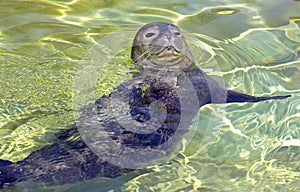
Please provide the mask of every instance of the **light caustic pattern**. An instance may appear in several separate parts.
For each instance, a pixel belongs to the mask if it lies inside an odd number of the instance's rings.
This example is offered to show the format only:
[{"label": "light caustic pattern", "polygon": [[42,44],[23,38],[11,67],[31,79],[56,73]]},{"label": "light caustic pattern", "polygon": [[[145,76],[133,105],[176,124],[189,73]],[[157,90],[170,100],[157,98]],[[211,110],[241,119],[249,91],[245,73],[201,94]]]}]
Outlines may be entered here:
[{"label": "light caustic pattern", "polygon": [[[188,146],[183,140],[184,151],[169,164],[156,166],[151,173],[143,174],[129,181],[121,189],[125,191],[140,190],[204,190],[234,190],[249,189],[281,191],[299,191],[299,140],[300,136],[299,111],[300,74],[299,51],[299,1],[267,1],[263,2],[235,1],[227,1],[223,3],[213,1],[181,3],[175,3],[152,1],[112,1],[108,3],[101,1],[90,3],[79,1],[41,1],[27,2],[1,1],[2,10],[0,38],[1,76],[1,109],[0,114],[1,138],[1,158],[16,161],[24,159],[27,155],[50,142],[52,134],[73,122],[72,106],[77,109],[98,98],[113,91],[114,87],[131,78],[132,66],[129,58],[132,39],[138,28],[130,29],[113,40],[96,45],[93,61],[99,58],[98,64],[104,64],[111,59],[111,64],[106,64],[97,78],[96,70],[89,70],[90,75],[86,74],[87,88],[90,79],[92,83],[98,82],[97,90],[93,89],[79,93],[72,90],[77,68],[91,46],[98,42],[99,38],[121,28],[124,24],[141,23],[158,20],[176,23],[180,27],[194,34],[198,38],[192,37],[187,39],[198,66],[212,76],[225,78],[226,87],[245,93],[262,95],[285,94],[294,95],[287,102],[271,101],[254,104],[227,104],[225,116],[218,116],[220,110],[226,109],[224,105],[208,105],[202,108],[200,117],[195,117],[199,123]],[[77,107],[71,103],[72,94],[80,94],[82,99]],[[207,53],[199,52],[199,40],[207,43]],[[87,188],[95,186],[92,182],[84,186]],[[125,51],[116,56],[115,54],[127,47]],[[209,62],[209,58],[214,58],[217,63]],[[211,134],[204,134],[207,127]],[[103,50],[105,55],[96,55]],[[214,69],[217,65],[221,70]],[[211,37],[206,37],[200,34],[205,34]],[[204,143],[209,143],[207,149]]]}]

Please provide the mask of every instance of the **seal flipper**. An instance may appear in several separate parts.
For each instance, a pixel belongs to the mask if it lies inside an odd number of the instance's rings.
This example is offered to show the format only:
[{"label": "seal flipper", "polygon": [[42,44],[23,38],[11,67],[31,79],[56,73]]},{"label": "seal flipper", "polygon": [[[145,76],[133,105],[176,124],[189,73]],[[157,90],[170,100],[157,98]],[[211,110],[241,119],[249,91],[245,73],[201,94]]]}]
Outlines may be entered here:
[{"label": "seal flipper", "polygon": [[249,95],[237,92],[231,90],[227,90],[227,98],[226,103],[239,102],[256,102],[268,100],[277,99],[285,99],[289,97],[291,97],[291,95],[279,96],[274,96],[266,97],[268,96],[258,97]]},{"label": "seal flipper", "polygon": [[14,163],[11,162],[6,160],[0,160],[0,189],[6,184],[12,183],[18,180],[17,179],[14,175],[13,170],[14,169],[10,166],[14,164]]}]

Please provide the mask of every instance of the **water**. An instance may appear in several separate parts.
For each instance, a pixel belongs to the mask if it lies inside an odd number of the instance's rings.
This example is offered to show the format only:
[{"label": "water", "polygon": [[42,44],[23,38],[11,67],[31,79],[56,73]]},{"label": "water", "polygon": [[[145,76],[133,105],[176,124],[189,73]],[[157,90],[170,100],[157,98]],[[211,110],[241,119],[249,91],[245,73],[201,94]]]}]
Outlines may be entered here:
[{"label": "water", "polygon": [[[118,46],[126,42],[130,44],[140,24],[156,21],[175,22],[185,32],[198,66],[216,78],[224,81],[226,87],[245,93],[259,95],[278,95],[293,94],[288,100],[238,104],[218,105],[207,105],[201,109],[197,131],[192,140],[178,157],[168,163],[145,170],[139,170],[127,176],[115,179],[97,179],[77,184],[45,188],[42,190],[73,191],[106,191],[110,189],[127,191],[300,191],[300,185],[300,96],[300,62],[299,57],[300,43],[299,16],[300,2],[296,0],[267,1],[207,1],[200,3],[196,1],[174,1],[170,2],[113,0],[109,1],[38,1],[0,1],[0,58],[1,64],[0,77],[0,158],[15,161],[21,160],[34,151],[51,142],[55,132],[74,122],[73,105],[72,100],[76,94],[73,90],[74,80],[80,67],[93,46],[97,45],[112,57],[110,63],[103,66],[96,91],[98,97],[113,90],[114,86],[129,78],[133,67],[129,60],[130,48],[126,49],[115,55]],[[3,191],[40,191],[41,187],[37,185],[24,183]],[[124,34],[110,42],[110,49],[101,43],[104,37],[120,29]],[[224,115],[220,115],[222,110],[226,110]]]}]

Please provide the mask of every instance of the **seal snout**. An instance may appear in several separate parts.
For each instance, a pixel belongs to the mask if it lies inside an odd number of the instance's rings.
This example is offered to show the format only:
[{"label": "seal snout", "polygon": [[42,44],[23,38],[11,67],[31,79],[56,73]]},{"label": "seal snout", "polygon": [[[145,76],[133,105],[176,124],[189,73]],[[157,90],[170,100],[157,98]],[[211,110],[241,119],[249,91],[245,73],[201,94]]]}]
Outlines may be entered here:
[{"label": "seal snout", "polygon": [[166,46],[164,50],[169,51],[174,51],[176,49],[172,46],[167,46],[167,48]]},{"label": "seal snout", "polygon": [[174,52],[179,53],[182,52],[177,48],[176,47],[171,45],[166,45],[168,46],[163,46],[160,51],[160,53],[163,52],[173,52],[176,53]]},{"label": "seal snout", "polygon": [[162,48],[161,52],[180,52],[173,46],[166,46]]},{"label": "seal snout", "polygon": [[158,53],[157,55],[159,58],[164,57],[168,57],[172,56],[175,57],[179,57],[181,54],[182,53],[173,46],[164,46],[166,47],[162,47],[162,48]]}]

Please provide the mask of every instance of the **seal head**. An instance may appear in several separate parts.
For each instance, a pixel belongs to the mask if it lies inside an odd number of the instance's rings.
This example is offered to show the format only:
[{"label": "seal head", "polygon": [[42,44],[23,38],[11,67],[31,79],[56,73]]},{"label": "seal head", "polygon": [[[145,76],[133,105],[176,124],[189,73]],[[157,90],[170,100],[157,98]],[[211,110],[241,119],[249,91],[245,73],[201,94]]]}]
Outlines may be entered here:
[{"label": "seal head", "polygon": [[172,24],[166,23],[151,23],[144,26],[139,30],[134,39],[131,58],[133,59],[135,64],[143,69],[148,68],[153,68],[160,69],[164,68],[170,70],[174,69],[177,70],[179,69],[184,70],[190,68],[194,63],[192,55],[187,45],[182,33],[178,27]]}]

